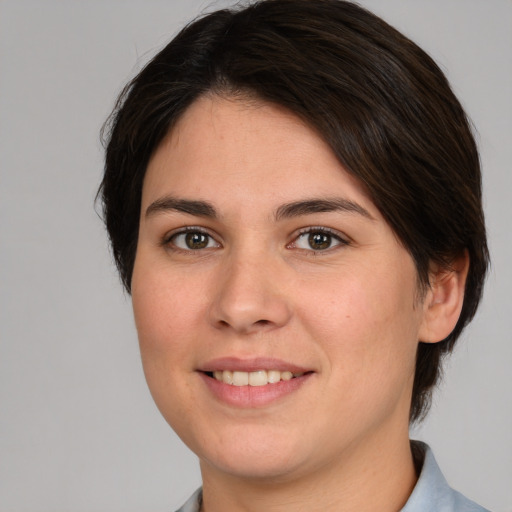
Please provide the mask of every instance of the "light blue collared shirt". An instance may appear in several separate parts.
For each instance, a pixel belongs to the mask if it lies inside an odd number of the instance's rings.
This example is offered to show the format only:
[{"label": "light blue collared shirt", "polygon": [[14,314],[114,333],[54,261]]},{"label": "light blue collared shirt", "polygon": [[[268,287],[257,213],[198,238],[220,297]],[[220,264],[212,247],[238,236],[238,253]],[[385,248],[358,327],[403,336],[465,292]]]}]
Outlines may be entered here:
[{"label": "light blue collared shirt", "polygon": [[[400,512],[490,512],[478,505],[450,487],[442,474],[431,450],[426,444],[415,441],[414,443],[425,453],[424,460],[420,475],[414,489],[407,502]],[[201,506],[202,492],[199,488],[177,512],[199,512]]]}]

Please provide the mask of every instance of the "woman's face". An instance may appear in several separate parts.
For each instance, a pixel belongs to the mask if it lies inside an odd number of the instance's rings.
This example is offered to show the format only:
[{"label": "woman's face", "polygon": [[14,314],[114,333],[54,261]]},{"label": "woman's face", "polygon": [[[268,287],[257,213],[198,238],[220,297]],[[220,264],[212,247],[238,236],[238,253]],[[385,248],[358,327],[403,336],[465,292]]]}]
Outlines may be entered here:
[{"label": "woman's face", "polygon": [[345,171],[326,144],[294,115],[268,104],[210,97],[199,98],[186,112],[152,157],[144,182],[138,245],[132,283],[133,303],[145,374],[153,396],[163,416],[210,470],[246,477],[292,478],[364,454],[406,435],[418,337],[424,314],[417,287],[417,275],[413,261],[358,182]]}]

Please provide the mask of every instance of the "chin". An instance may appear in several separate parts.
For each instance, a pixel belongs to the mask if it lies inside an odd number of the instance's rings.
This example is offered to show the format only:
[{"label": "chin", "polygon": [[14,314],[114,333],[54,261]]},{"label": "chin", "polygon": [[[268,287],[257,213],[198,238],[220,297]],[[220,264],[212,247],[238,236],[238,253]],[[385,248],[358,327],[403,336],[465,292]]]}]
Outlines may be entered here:
[{"label": "chin", "polygon": [[249,428],[242,428],[243,432],[231,432],[221,437],[220,443],[210,444],[205,440],[204,446],[190,446],[199,456],[202,463],[215,470],[235,477],[264,480],[282,478],[286,479],[287,475],[295,474],[302,465],[306,443],[298,437],[295,443],[284,429],[277,433],[274,429],[253,429]]},{"label": "chin", "polygon": [[201,459],[201,466],[206,465],[210,468],[227,475],[237,478],[265,481],[270,480],[274,482],[286,480],[296,474],[300,468],[300,464],[296,464],[291,460],[279,454],[263,454],[259,453],[240,457],[235,461],[233,457],[228,460],[224,457],[215,457],[211,460],[207,458]]}]

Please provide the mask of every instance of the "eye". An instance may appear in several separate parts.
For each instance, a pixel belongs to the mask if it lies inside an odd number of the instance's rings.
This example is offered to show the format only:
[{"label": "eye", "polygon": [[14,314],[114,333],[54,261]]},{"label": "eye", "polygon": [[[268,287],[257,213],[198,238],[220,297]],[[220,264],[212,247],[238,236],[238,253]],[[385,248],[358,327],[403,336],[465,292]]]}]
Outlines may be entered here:
[{"label": "eye", "polygon": [[318,252],[328,250],[340,245],[347,245],[348,242],[327,228],[309,228],[308,230],[304,231],[292,242],[291,247],[306,250]]},{"label": "eye", "polygon": [[220,247],[220,245],[212,236],[207,233],[197,229],[188,229],[184,231],[173,234],[166,243],[170,244],[179,249],[187,251],[195,251],[212,248]]}]

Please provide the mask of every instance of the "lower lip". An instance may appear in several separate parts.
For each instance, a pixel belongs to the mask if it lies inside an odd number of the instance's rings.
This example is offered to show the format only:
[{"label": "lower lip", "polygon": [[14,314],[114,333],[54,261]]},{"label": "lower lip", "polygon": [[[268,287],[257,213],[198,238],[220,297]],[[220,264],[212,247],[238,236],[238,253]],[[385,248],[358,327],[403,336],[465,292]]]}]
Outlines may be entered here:
[{"label": "lower lip", "polygon": [[262,386],[238,386],[230,385],[215,379],[200,371],[199,374],[214,397],[222,402],[232,406],[247,408],[253,408],[266,406],[295,392],[307,381],[311,378],[312,373],[308,373],[288,380]]}]

